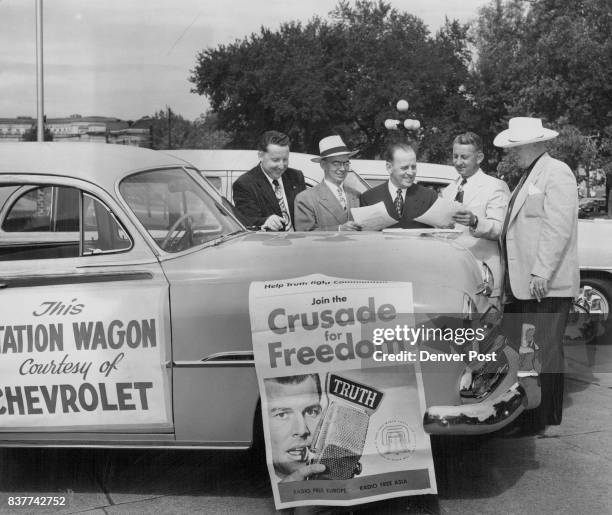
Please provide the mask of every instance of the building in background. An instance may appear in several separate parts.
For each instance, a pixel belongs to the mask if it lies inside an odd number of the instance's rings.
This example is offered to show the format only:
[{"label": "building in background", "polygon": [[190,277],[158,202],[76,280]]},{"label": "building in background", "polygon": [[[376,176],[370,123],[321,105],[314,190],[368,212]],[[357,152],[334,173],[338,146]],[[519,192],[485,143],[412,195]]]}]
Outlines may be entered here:
[{"label": "building in background", "polygon": [[[116,118],[95,116],[85,117],[75,114],[64,118],[46,118],[46,128],[51,132],[54,141],[72,142],[76,141],[83,142],[94,142],[118,144],[145,147],[150,147],[150,124],[146,118],[135,122],[129,122]],[[21,141],[25,134],[35,126],[36,122],[35,118],[24,116],[13,118],[0,118],[0,141]]]}]

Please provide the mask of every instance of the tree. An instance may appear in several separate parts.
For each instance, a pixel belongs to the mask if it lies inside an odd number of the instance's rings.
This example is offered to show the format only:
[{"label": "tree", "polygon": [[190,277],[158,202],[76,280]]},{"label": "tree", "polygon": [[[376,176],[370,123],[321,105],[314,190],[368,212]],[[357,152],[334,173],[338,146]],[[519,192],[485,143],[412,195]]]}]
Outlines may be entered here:
[{"label": "tree", "polygon": [[293,140],[293,150],[317,152],[319,139],[333,132],[339,132],[349,145],[361,149],[361,157],[375,157],[389,136],[383,125],[384,118],[398,116],[394,106],[398,99],[405,98],[411,105],[410,117],[419,119],[424,129],[420,136],[422,149],[429,158],[439,159],[443,149],[444,158],[448,155],[450,133],[463,123],[471,105],[465,87],[468,77],[467,28],[451,21],[433,38],[423,22],[415,16],[397,11],[384,1],[357,0],[354,5],[342,0],[326,20],[316,17],[306,23],[286,22],[276,31],[265,28],[239,41],[200,52],[190,79],[194,86],[193,91],[209,98],[213,112],[218,115],[219,125],[230,134],[232,147],[253,147],[260,133],[273,128],[288,133]]},{"label": "tree", "polygon": [[217,128],[216,116],[212,114],[203,114],[196,120],[192,122],[173,112],[170,108],[156,112],[153,116],[148,118],[151,136],[151,148],[155,149],[188,148],[192,149],[223,148],[228,140],[227,134]]},{"label": "tree", "polygon": [[493,0],[481,10],[473,33],[477,57],[474,68],[472,88],[475,92],[475,106],[479,114],[485,140],[491,141],[495,134],[504,128],[508,117],[521,115],[542,117],[550,124],[574,126],[584,137],[592,138],[600,152],[605,146],[606,133],[612,126],[612,16],[609,0]]},{"label": "tree", "polygon": [[[22,135],[22,141],[37,141],[37,125],[35,124]],[[43,141],[53,141],[53,135],[51,131],[46,126],[43,131]]]}]

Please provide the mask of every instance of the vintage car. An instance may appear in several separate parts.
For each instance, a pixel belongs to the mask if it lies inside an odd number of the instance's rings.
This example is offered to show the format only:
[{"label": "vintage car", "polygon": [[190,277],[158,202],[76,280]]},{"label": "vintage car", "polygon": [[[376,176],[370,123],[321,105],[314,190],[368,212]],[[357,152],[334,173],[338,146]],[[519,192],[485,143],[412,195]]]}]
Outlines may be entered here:
[{"label": "vintage car", "polygon": [[[258,392],[253,359],[249,313],[249,285],[254,281],[298,277],[316,273],[342,278],[411,282],[416,323],[434,327],[482,329],[479,353],[497,353],[497,361],[482,363],[450,362],[421,364],[427,409],[423,424],[428,432],[448,434],[487,433],[504,427],[525,409],[538,403],[539,390],[517,378],[518,356],[507,344],[497,325],[498,316],[489,303],[490,280],[472,254],[441,235],[366,233],[268,233],[247,231],[221,203],[219,194],[185,161],[155,151],[114,145],[49,143],[7,143],[0,146],[0,370],[0,446],[65,446],[246,448],[251,444],[257,417]],[[422,348],[458,350],[464,342],[429,341]],[[385,267],[377,266],[385,255]]]},{"label": "vintage car", "polygon": [[[609,313],[612,302],[612,249],[601,245],[601,241],[612,241],[612,220],[597,219],[593,220],[581,220],[579,222],[579,259],[581,274],[581,286],[579,295],[574,305],[574,314],[571,319],[572,328],[568,329],[568,337],[580,339],[598,336],[603,343],[612,333],[612,318]],[[231,203],[232,197],[232,183],[243,173],[250,169],[257,161],[256,152],[243,150],[182,150],[164,151],[191,162]],[[364,184],[364,179],[371,188],[389,179],[384,160],[373,160],[351,159],[353,173],[348,180],[349,185],[360,192],[367,188]],[[459,177],[453,166],[418,162],[417,168],[417,180],[420,184],[440,190]],[[291,152],[290,165],[303,171],[308,186],[313,186],[322,180],[323,174],[319,165],[311,162],[312,155]],[[501,282],[498,276],[497,283]]]}]

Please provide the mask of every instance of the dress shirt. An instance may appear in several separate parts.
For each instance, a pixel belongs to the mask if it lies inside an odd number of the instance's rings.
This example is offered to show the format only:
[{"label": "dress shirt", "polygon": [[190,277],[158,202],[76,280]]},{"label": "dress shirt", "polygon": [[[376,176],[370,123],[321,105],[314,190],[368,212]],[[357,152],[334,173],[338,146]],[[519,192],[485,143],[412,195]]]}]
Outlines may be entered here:
[{"label": "dress shirt", "polygon": [[405,202],[406,196],[406,192],[407,188],[403,188],[399,188],[392,183],[390,179],[388,182],[388,189],[392,200],[396,200],[395,199],[397,195],[397,189],[401,189],[401,191],[402,201]]},{"label": "dress shirt", "polygon": [[[292,215],[289,211],[289,204],[286,195],[284,185],[282,179],[282,175],[277,179],[281,189],[285,205],[287,209],[287,213],[289,217],[289,223],[288,227],[291,227]],[[260,163],[260,167],[264,174],[270,184],[270,186],[275,193],[276,188],[273,182],[273,178],[268,174]]]},{"label": "dress shirt", "polygon": [[343,201],[340,197],[338,190],[339,189],[341,190],[343,195],[344,195],[344,206],[347,207],[347,200],[346,193],[343,187],[343,182],[339,185],[335,184],[330,181],[326,179],[324,179],[324,181],[326,185],[331,191],[337,199],[341,206],[343,205]]}]

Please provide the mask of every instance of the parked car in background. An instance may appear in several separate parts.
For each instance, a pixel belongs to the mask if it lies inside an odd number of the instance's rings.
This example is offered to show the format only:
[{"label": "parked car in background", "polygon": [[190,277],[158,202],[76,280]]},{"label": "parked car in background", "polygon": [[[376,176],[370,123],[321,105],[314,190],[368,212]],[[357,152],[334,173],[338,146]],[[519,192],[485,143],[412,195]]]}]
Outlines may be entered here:
[{"label": "parked car in background", "polygon": [[[232,184],[241,175],[255,166],[258,162],[257,152],[248,150],[204,150],[179,149],[163,151],[187,161],[193,165],[231,202],[232,198]],[[354,173],[348,175],[346,184],[353,189],[360,193],[389,179],[385,161],[351,159],[351,166]],[[437,188],[444,187],[458,176],[456,170],[451,166],[426,163],[418,163],[417,170],[417,181],[423,185]],[[323,178],[323,171],[319,164],[310,160],[317,156],[301,153],[291,152],[289,166],[298,169],[304,173],[306,184],[311,187],[319,183]]]},{"label": "parked car in background", "polygon": [[[259,161],[256,151],[242,150],[184,150],[165,150],[164,152],[184,160],[195,166],[206,179],[229,201],[233,202],[232,183],[241,175],[256,166]],[[290,157],[290,166],[303,172],[307,186],[312,187],[323,180],[323,171],[319,164],[310,160],[317,156],[291,152]],[[346,179],[346,184],[354,190],[360,193],[369,189],[368,183],[361,177],[354,173],[349,173]]]},{"label": "parked car in background", "polygon": [[[575,308],[581,313],[588,309],[594,316],[600,327],[590,331],[612,335],[612,318],[609,313],[612,302],[612,222],[579,220],[578,243],[579,260],[581,273],[581,285]],[[191,163],[207,178],[231,201],[232,197],[231,185],[236,178],[254,166],[258,160],[256,151],[234,150],[173,150],[166,151]],[[369,186],[364,185],[364,179],[371,188],[389,179],[384,160],[371,160],[351,159],[352,170],[358,175],[350,174],[349,184],[355,189],[362,191]],[[425,163],[417,163],[417,180],[420,184],[440,190],[459,177],[453,166]],[[310,161],[312,155],[291,152],[290,157],[290,166],[303,170],[308,186],[313,186],[322,180],[323,174],[319,165]]]},{"label": "parked car in background", "polygon": [[[460,391],[460,380],[466,376],[466,362],[422,363],[427,432],[448,434],[485,433],[499,429],[535,403],[531,390],[517,379],[518,355],[506,345],[489,303],[479,264],[469,252],[442,237],[385,234],[378,232],[346,234],[248,232],[220,202],[220,196],[189,163],[160,152],[116,145],[44,143],[5,143],[0,162],[0,355],[0,446],[72,446],[168,448],[247,448],[252,442],[258,396],[251,342],[248,290],[252,282],[320,274],[329,276],[382,281],[404,281],[412,283],[415,326],[482,329],[481,353],[496,352],[499,360],[471,368],[470,382]],[[463,342],[431,340],[419,343],[424,350],[451,352],[460,349]],[[371,266],[385,256],[385,266]]]}]

